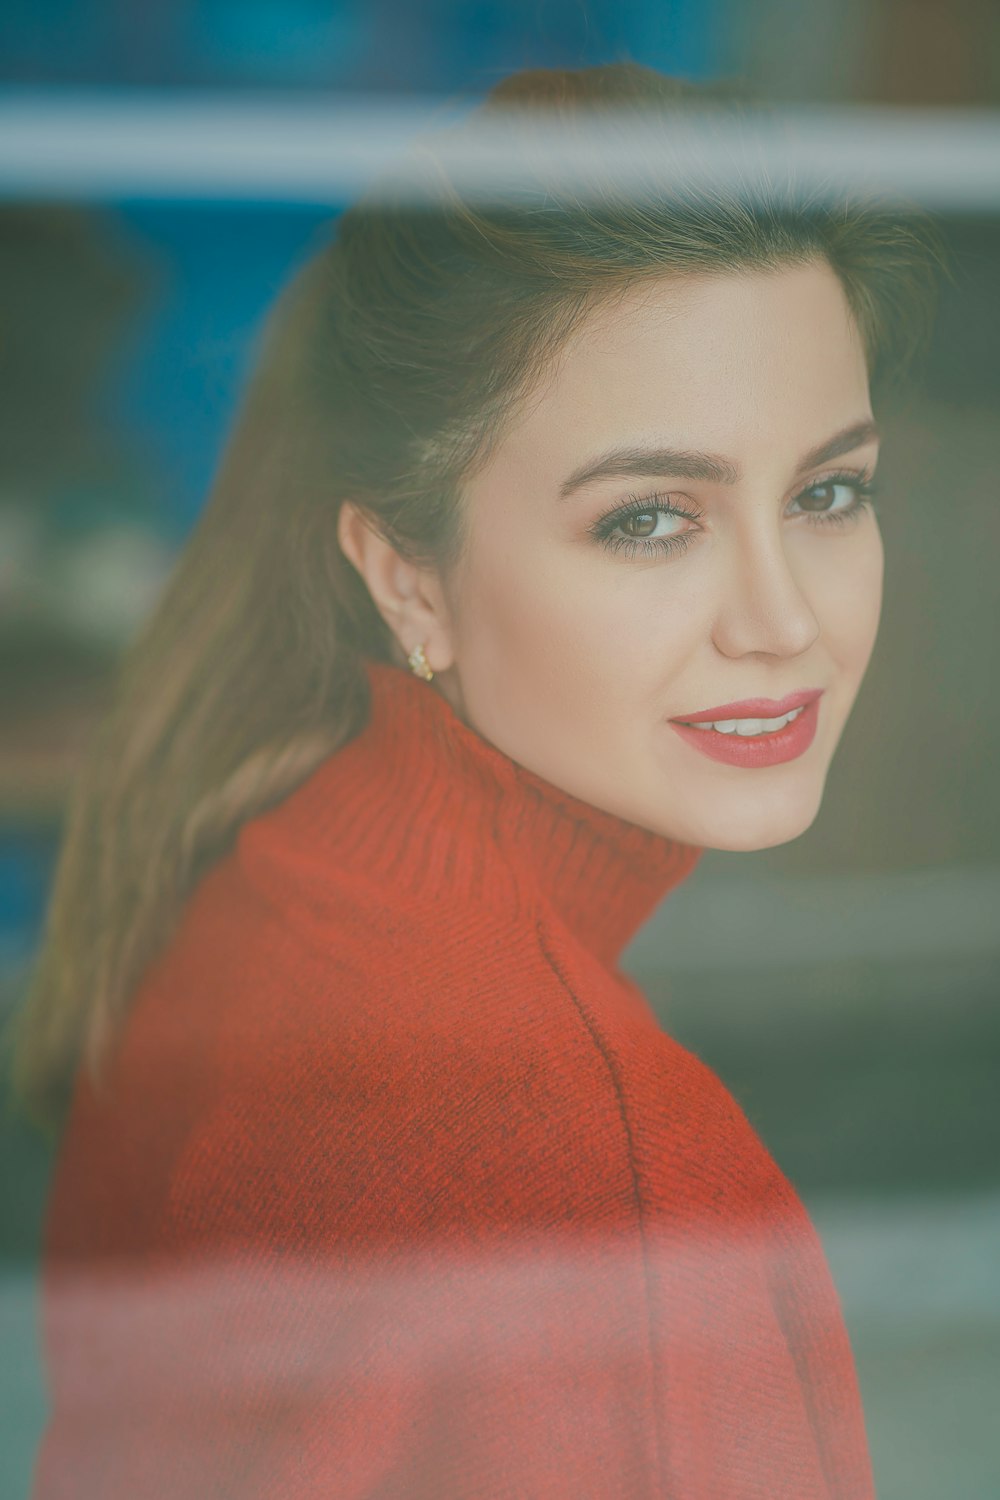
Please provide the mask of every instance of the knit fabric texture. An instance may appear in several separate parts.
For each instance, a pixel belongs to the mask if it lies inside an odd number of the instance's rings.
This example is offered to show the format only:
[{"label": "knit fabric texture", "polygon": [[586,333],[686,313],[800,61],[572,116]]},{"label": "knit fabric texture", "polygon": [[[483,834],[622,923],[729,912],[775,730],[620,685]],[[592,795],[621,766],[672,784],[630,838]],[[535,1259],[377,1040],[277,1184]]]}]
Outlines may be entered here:
[{"label": "knit fabric texture", "polygon": [[585,1500],[873,1500],[873,1484],[852,1351],[823,1248],[801,1200],[720,1078],[664,1030],[639,986],[619,967],[623,949],[664,896],[693,870],[701,853],[575,798],[514,761],[460,718],[436,687],[389,663],[365,661],[371,708],[365,727],[276,807],[244,825],[234,846],[199,882],[166,949],[144,972],[103,1088],[79,1074],[49,1196],[42,1273],[43,1338],[52,1412],[36,1460],[35,1500]]}]

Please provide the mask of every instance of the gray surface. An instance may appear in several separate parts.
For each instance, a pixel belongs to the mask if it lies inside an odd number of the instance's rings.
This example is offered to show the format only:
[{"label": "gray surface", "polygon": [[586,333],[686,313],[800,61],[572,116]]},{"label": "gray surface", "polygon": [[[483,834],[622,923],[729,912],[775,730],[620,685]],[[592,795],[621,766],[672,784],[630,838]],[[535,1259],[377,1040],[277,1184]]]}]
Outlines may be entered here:
[{"label": "gray surface", "polygon": [[[849,881],[739,875],[737,862],[708,855],[691,882],[672,895],[627,951],[623,965],[642,983],[663,1025],[722,1077],[806,1203],[822,1236],[854,1347],[880,1500],[995,1500],[1000,1493],[1000,1443],[996,1414],[1000,1380],[1000,1117],[996,1105],[1000,1050],[1000,943],[993,936],[998,880],[994,867],[908,874]],[[0,1263],[0,1497],[25,1497],[46,1401],[36,1339],[38,1234],[49,1164],[49,1154],[35,1137],[7,1122],[0,1134],[0,1167],[5,1183]]]},{"label": "gray surface", "polygon": [[[1000,1302],[996,1270],[1000,1240],[1000,1192],[953,1198],[929,1196],[882,1204],[839,1198],[809,1200],[809,1207],[824,1242],[854,1347],[880,1500],[996,1500],[1000,1470],[1000,1440],[996,1418],[1000,1348]],[[0,1494],[12,1500],[27,1495],[35,1448],[44,1419],[45,1399],[36,1338],[37,1279],[33,1270],[8,1270],[0,1283],[0,1331],[5,1355],[0,1365]]]}]

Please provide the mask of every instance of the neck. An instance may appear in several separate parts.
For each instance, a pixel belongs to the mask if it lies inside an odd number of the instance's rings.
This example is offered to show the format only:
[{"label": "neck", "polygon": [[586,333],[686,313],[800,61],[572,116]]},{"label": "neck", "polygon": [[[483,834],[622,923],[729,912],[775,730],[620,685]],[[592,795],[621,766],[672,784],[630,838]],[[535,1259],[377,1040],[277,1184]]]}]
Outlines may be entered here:
[{"label": "neck", "polygon": [[467,898],[522,915],[542,903],[605,965],[614,966],[623,949],[666,894],[692,872],[702,852],[580,800],[516,762],[467,724],[432,685],[397,666],[365,659],[371,716],[362,731],[319,768],[297,797],[295,816],[308,836],[329,846],[332,855],[367,877],[386,881],[398,898],[447,906]]}]

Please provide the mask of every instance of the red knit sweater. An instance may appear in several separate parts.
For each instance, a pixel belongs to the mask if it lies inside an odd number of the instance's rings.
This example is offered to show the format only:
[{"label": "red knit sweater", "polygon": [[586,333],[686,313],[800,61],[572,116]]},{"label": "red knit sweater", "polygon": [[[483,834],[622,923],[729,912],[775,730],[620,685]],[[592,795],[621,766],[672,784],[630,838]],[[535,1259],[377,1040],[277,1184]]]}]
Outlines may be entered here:
[{"label": "red knit sweater", "polygon": [[368,664],[373,709],[367,726],[275,810],[252,821],[191,897],[175,937],[140,984],[107,1092],[98,1098],[80,1077],[57,1165],[46,1228],[42,1310],[53,1413],[38,1455],[34,1500],[653,1500],[871,1500],[873,1489],[852,1354],[822,1248],[800,1201],[726,1088],[704,1063],[662,1031],[639,988],[616,966],[620,952],[665,893],[693,869],[699,854],[562,793],[465,726],[434,687],[391,665]]}]

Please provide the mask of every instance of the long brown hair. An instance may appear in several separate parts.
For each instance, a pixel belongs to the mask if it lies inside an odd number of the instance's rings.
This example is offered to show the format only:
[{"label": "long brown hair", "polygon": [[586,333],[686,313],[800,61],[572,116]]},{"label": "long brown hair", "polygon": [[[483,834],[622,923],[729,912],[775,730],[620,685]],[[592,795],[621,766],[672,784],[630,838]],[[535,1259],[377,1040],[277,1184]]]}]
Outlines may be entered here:
[{"label": "long brown hair", "polygon": [[[424,174],[425,202],[386,187],[357,201],[279,301],[207,505],[155,610],[120,666],[113,701],[74,785],[41,950],[12,1033],[14,1096],[38,1123],[58,1126],[80,1061],[97,1081],[142,970],[167,941],[193,885],[232,844],[243,823],[275,804],[364,726],[368,704],[362,658],[402,661],[401,651],[336,539],[340,505],[350,498],[403,556],[449,572],[463,552],[461,482],[486,455],[518,399],[593,305],[646,277],[766,268],[824,257],[839,275],[874,368],[898,365],[927,323],[938,256],[923,217],[858,202],[749,202],[708,187],[634,200],[609,190],[582,195],[562,182],[537,180],[535,195],[504,203],[456,189],[433,142],[455,139],[453,127],[424,140],[397,185]],[[673,128],[706,94],[632,63],[563,72],[536,69],[503,80],[476,114],[512,120],[531,105],[565,126],[596,106],[661,120],[665,146]]]}]

